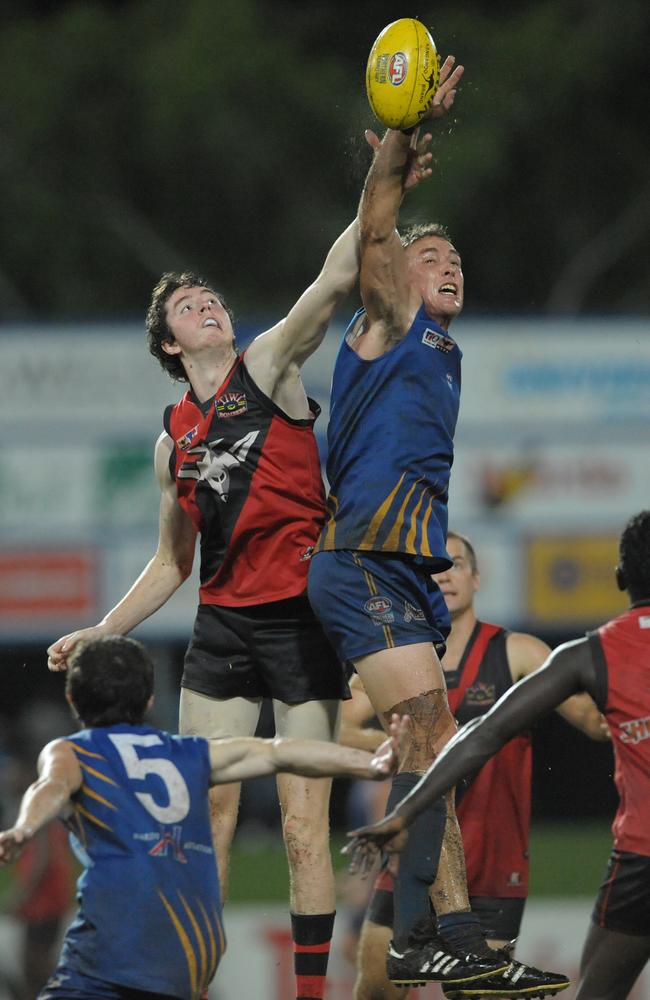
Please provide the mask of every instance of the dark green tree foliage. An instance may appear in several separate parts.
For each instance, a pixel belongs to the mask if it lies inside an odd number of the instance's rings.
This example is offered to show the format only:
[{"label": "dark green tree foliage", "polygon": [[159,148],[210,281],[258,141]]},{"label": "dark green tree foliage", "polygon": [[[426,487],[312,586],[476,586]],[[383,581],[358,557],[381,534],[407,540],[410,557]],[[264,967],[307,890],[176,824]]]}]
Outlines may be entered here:
[{"label": "dark green tree foliage", "polygon": [[[362,130],[372,122],[363,87],[365,62],[372,40],[385,24],[406,13],[401,4],[376,2],[271,3],[260,0],[134,0],[130,3],[13,4],[0,34],[0,123],[3,139],[0,155],[0,319],[142,315],[152,283],[164,268],[196,267],[212,276],[239,314],[280,315],[317,271],[328,244],[354,213],[368,158]],[[465,259],[470,312],[644,313],[650,309],[648,235],[650,182],[645,75],[649,7],[641,0],[627,0],[614,10],[603,0],[541,0],[517,5],[471,0],[458,7],[419,9],[443,53],[451,51],[469,67],[448,133],[434,148],[435,178],[405,205],[405,219],[439,218],[449,225]]]}]

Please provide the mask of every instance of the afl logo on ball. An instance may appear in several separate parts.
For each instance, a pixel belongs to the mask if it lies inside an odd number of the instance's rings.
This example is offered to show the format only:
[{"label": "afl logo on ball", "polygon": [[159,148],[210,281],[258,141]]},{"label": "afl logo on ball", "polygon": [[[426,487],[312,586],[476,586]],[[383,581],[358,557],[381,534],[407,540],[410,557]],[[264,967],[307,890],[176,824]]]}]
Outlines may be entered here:
[{"label": "afl logo on ball", "polygon": [[364,610],[370,617],[374,624],[381,625],[388,624],[394,621],[394,615],[392,611],[392,603],[389,598],[381,596],[374,596],[365,602],[364,606]]},{"label": "afl logo on ball", "polygon": [[398,86],[402,84],[406,78],[408,67],[408,61],[406,55],[401,52],[396,52],[392,57],[389,64],[388,75],[390,83],[394,86]]}]

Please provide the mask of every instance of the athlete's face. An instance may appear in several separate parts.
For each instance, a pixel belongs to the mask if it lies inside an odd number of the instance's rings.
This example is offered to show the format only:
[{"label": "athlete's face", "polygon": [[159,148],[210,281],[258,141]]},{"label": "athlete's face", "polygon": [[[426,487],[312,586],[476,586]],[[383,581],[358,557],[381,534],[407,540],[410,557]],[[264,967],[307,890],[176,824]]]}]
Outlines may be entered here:
[{"label": "athlete's face", "polygon": [[406,248],[407,265],[410,282],[416,287],[422,298],[428,315],[446,329],[453,318],[462,311],[464,291],[464,280],[460,256],[451,243],[441,237],[427,236],[418,240]]},{"label": "athlete's face", "polygon": [[449,537],[447,544],[447,550],[454,564],[451,568],[433,576],[443,595],[452,620],[468,609],[472,607],[475,595],[480,585],[480,578],[478,573],[474,573],[464,544],[460,539]]},{"label": "athlete's face", "polygon": [[[199,286],[187,288],[182,287],[175,290],[169,298],[166,305],[166,314],[167,324],[175,340],[169,344],[169,348],[179,348],[187,352],[210,347],[221,347],[232,345],[234,341],[234,334],[230,317],[216,294],[210,289]],[[176,349],[171,353],[179,353]]]}]

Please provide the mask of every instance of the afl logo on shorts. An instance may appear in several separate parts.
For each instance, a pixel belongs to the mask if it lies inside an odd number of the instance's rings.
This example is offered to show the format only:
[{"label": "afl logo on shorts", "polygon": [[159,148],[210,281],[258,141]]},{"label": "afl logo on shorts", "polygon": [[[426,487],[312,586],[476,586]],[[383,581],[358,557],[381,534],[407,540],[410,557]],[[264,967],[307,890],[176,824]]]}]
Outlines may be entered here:
[{"label": "afl logo on shorts", "polygon": [[390,60],[388,70],[388,76],[390,83],[394,86],[398,86],[402,84],[406,78],[408,69],[408,61],[406,55],[401,52],[396,52]]},{"label": "afl logo on shorts", "polygon": [[238,416],[247,412],[247,401],[244,393],[236,392],[227,393],[215,400],[215,408],[217,412],[218,418],[229,418]]},{"label": "afl logo on shorts", "polygon": [[374,624],[381,625],[392,623],[394,620],[394,615],[392,609],[392,603],[389,598],[381,596],[375,596],[366,601],[363,607],[364,611],[368,614]]}]

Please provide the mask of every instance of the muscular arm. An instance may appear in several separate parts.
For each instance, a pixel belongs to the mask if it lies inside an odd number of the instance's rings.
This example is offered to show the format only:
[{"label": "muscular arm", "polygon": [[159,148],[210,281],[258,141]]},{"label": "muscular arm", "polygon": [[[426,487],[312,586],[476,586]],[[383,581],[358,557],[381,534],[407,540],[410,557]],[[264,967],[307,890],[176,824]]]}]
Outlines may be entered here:
[{"label": "muscular arm", "polygon": [[[308,287],[284,319],[270,330],[255,339],[246,353],[246,365],[253,379],[263,392],[293,416],[304,415],[293,411],[302,402],[306,406],[305,394],[300,381],[300,367],[321,343],[338,305],[350,293],[358,278],[359,264],[358,222],[356,218],[337,239],[330,250],[320,273],[312,285]],[[292,398],[299,392],[300,398]]]},{"label": "muscular arm", "polygon": [[[538,670],[547,659],[551,651],[549,646],[534,636],[523,633],[511,633],[507,639],[507,652],[510,669],[514,683]],[[604,719],[593,700],[587,693],[581,693],[572,696],[556,707],[556,711],[569,723],[583,732],[592,739],[603,741],[609,739],[609,732]]]},{"label": "muscular arm", "polygon": [[353,749],[324,741],[280,738],[266,740],[255,738],[236,738],[210,741],[211,780],[213,784],[242,781],[250,778],[281,773],[288,773],[310,777],[324,777],[342,775],[373,780],[383,780],[396,770],[406,737],[408,718],[393,716],[390,735],[374,755],[361,749]]},{"label": "muscular arm", "polygon": [[196,537],[194,526],[178,503],[175,484],[169,470],[169,460],[173,442],[164,432],[157,441],[155,452],[155,469],[161,492],[158,547],[154,556],[130,589],[112,610],[94,627],[78,630],[57,640],[48,650],[48,665],[51,670],[65,670],[69,655],[79,641],[110,634],[125,635],[165,603],[191,573]]},{"label": "muscular arm", "polygon": [[[416,147],[417,133],[414,137],[389,129],[377,151],[363,190],[359,212],[361,248],[361,269],[360,278],[361,294],[367,317],[367,325],[363,335],[363,347],[358,347],[360,355],[369,359],[380,355],[403,339],[421,302],[420,293],[409,284],[406,256],[396,229],[400,205],[408,182],[410,168],[414,158],[423,157],[432,135],[425,133],[420,145]],[[440,84],[428,117],[433,120],[442,117],[453,105],[457,85],[463,73],[463,66],[454,67],[454,57],[448,57],[441,70]]]},{"label": "muscular arm", "polygon": [[81,786],[82,778],[81,771],[74,752],[66,740],[56,740],[45,747],[39,758],[39,777],[27,790],[22,799],[17,819],[13,827],[0,833],[0,865],[11,863],[19,857],[28,841],[46,824],[65,811],[73,794]]}]

